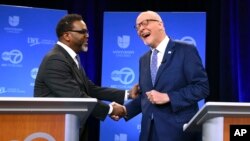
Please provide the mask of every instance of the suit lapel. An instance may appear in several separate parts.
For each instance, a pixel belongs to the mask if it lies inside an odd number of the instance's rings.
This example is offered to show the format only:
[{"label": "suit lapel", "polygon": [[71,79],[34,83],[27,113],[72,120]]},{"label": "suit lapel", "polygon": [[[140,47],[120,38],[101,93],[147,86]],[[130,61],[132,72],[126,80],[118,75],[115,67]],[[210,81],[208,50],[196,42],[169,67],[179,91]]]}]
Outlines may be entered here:
[{"label": "suit lapel", "polygon": [[[144,77],[146,78],[143,78],[147,80],[145,81],[150,83],[146,85],[151,85],[149,86],[153,87],[150,68],[151,57],[152,51],[148,51],[142,59],[141,69],[142,68],[144,69],[140,71],[140,74],[141,72],[140,77]],[[144,81],[143,83],[145,83]],[[150,77],[147,77],[148,76]]]},{"label": "suit lapel", "polygon": [[174,47],[175,43],[170,39],[166,49],[164,55],[162,62],[157,72],[155,83],[156,86],[156,82],[157,84],[159,77],[160,79],[160,76],[165,68],[167,68],[167,67],[171,61],[171,59],[173,55],[175,50],[174,51]]},{"label": "suit lapel", "polygon": [[58,45],[55,48],[58,50],[62,53],[63,53],[66,59],[66,61],[72,69],[73,70],[72,74],[76,76],[75,78],[80,87],[80,89],[84,88],[86,92],[88,90],[86,86],[87,86],[85,78],[86,78],[85,72],[81,66],[81,69],[78,69],[77,65],[70,55],[69,56],[68,52]]}]

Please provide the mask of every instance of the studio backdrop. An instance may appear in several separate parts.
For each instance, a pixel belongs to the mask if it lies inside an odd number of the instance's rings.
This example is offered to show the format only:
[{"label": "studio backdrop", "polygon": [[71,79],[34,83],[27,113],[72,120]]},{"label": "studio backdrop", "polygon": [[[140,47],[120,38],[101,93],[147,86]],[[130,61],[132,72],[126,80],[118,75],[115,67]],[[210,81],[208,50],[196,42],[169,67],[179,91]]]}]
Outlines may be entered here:
[{"label": "studio backdrop", "polygon": [[57,40],[55,31],[56,25],[60,18],[67,14],[67,11],[61,10],[57,10],[37,8],[14,6],[0,5],[0,31],[1,43],[0,52],[1,56],[0,63],[0,97],[33,97],[34,81],[40,64],[42,59],[47,52],[53,47]]}]

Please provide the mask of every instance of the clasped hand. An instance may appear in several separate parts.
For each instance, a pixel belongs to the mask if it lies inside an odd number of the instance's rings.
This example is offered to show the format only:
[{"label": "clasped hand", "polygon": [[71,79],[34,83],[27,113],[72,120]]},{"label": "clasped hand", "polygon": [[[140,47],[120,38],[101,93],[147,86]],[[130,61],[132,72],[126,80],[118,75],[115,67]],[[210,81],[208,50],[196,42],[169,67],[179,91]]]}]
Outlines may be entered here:
[{"label": "clasped hand", "polygon": [[[117,121],[121,118],[127,115],[126,109],[125,106],[119,104],[115,102],[112,102],[111,105],[113,108],[113,110],[111,114],[110,113],[110,117],[114,120]],[[129,98],[131,99],[135,99],[140,93],[139,85],[137,84],[135,84],[129,91]]]},{"label": "clasped hand", "polygon": [[119,104],[115,102],[112,102],[111,105],[113,108],[113,110],[111,114],[110,113],[110,117],[114,120],[117,121],[121,118],[125,116],[127,113],[126,112],[126,108],[122,105]]},{"label": "clasped hand", "polygon": [[153,104],[158,104],[160,105],[165,104],[169,102],[170,102],[170,101],[169,97],[167,93],[162,93],[155,90],[151,90],[151,91],[146,92],[147,97],[149,101]]},{"label": "clasped hand", "polygon": [[139,84],[135,84],[129,91],[129,98],[131,99],[135,99],[140,93],[140,91]]}]

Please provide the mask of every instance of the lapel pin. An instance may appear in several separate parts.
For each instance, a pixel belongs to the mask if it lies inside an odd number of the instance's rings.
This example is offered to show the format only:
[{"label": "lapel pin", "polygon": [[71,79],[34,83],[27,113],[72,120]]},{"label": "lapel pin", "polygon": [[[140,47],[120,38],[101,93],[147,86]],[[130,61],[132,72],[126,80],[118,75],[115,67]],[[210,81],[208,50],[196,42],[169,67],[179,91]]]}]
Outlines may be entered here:
[{"label": "lapel pin", "polygon": [[172,52],[173,51],[168,51],[168,54],[171,54]]}]

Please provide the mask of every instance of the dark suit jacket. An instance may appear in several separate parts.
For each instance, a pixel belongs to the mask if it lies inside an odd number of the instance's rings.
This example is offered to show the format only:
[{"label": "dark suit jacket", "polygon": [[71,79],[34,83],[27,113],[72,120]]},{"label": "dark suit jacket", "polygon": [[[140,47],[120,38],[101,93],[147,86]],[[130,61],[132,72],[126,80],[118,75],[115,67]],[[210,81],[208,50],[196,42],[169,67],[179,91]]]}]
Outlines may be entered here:
[{"label": "dark suit jacket", "polygon": [[[89,97],[96,98],[100,100],[115,101],[123,105],[125,92],[123,90],[119,90],[110,88],[106,88],[100,87],[92,83],[87,77],[85,73],[83,68],[79,70],[76,64],[69,54],[63,48],[56,44],[52,51],[49,52],[44,58],[41,64],[35,81],[34,96],[37,97],[62,97],[81,98],[85,98]],[[93,110],[92,115],[102,120],[104,120],[109,110],[109,106],[106,104],[99,101]]]},{"label": "dark suit jacket", "polygon": [[[195,140],[193,135],[188,133],[184,133],[182,129],[184,124],[188,122],[195,114],[198,110],[198,106],[197,102],[202,99],[207,97],[209,93],[208,79],[200,58],[196,49],[193,45],[177,42],[170,40],[168,44],[161,64],[158,70],[154,87],[152,84],[150,72],[150,60],[151,50],[145,54],[140,58],[139,77],[139,85],[142,92],[140,96],[126,105],[127,111],[128,113],[126,121],[130,119],[142,112],[141,130],[140,139],[142,141],[147,141],[151,121],[151,117],[153,113],[155,127],[156,127],[155,131],[158,137],[159,141],[194,141]],[[167,93],[170,98],[170,103],[162,105],[157,105],[151,104],[147,97],[145,93],[153,89],[163,93]],[[156,139],[153,141],[158,141]]]}]

